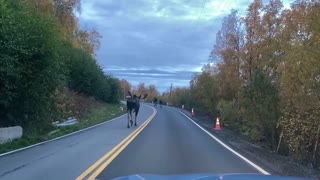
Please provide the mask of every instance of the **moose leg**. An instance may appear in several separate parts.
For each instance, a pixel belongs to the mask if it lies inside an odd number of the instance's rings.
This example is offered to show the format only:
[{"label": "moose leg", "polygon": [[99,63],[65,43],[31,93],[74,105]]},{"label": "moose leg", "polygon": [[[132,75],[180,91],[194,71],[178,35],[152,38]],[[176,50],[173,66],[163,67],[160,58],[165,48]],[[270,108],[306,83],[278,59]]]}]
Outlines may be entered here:
[{"label": "moose leg", "polygon": [[133,124],[133,116],[132,118],[133,114],[133,112],[134,111],[130,110],[130,126],[134,125]]},{"label": "moose leg", "polygon": [[137,122],[137,117],[139,110],[138,108],[136,111],[135,109],[135,126],[137,126],[136,120]]},{"label": "moose leg", "polygon": [[127,128],[130,128],[129,123],[129,118],[130,120],[129,115],[130,111],[129,110],[127,111],[128,119]]}]

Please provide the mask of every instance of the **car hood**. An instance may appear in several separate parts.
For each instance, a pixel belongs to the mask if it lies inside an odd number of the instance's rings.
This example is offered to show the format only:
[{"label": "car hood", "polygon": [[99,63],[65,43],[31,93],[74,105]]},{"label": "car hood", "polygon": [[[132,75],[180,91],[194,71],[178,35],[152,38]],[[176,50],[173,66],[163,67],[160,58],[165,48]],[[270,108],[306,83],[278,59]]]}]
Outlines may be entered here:
[{"label": "car hood", "polygon": [[175,180],[199,180],[197,179],[206,180],[257,180],[311,180],[308,178],[301,177],[281,176],[266,175],[256,174],[194,174],[174,175],[166,175],[146,174],[134,174],[136,175],[132,175],[121,177],[114,179],[115,180],[152,180],[168,179]]}]

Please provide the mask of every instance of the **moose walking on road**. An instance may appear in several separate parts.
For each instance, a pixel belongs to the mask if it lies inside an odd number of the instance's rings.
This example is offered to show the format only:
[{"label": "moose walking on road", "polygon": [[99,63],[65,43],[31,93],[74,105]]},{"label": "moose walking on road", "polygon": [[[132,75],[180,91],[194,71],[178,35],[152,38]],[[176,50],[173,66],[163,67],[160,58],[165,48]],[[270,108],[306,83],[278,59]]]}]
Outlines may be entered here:
[{"label": "moose walking on road", "polygon": [[158,101],[156,97],[154,97],[153,102],[155,108],[157,105],[157,101]]},{"label": "moose walking on road", "polygon": [[[141,94],[140,96],[132,95],[130,91],[128,91],[129,97],[127,100],[127,108],[128,118],[128,122],[127,127],[130,128],[133,124],[133,112],[135,115],[135,119],[134,117],[135,123],[134,125],[137,126],[137,122],[136,124],[137,119],[138,111],[139,113],[140,104]],[[147,94],[146,93],[142,99],[146,98],[147,96]]]}]

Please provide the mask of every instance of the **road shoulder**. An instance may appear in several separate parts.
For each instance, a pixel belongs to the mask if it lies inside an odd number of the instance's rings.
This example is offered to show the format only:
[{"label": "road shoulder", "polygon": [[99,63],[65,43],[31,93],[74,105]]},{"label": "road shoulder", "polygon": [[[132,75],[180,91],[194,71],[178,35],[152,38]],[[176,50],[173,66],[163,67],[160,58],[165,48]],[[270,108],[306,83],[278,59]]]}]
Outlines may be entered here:
[{"label": "road shoulder", "polygon": [[174,108],[177,110],[182,112],[195,121],[195,122],[225,143],[233,149],[249,159],[253,162],[257,164],[272,174],[281,175],[291,176],[308,177],[320,179],[320,171],[300,164],[292,160],[291,158],[283,156],[264,148],[256,144],[250,142],[249,140],[235,132],[225,127],[221,127],[223,130],[219,131],[214,130],[215,125],[215,121],[210,117],[206,115],[198,115],[192,117],[190,112],[179,108]]}]

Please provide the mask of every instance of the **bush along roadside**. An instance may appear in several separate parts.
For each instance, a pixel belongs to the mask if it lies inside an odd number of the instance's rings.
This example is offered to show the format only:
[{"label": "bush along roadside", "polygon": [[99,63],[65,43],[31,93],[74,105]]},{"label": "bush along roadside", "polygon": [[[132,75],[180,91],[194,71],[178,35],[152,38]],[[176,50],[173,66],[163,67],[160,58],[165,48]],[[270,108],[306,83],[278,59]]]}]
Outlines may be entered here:
[{"label": "bush along roadside", "polygon": [[24,134],[22,138],[0,145],[0,154],[4,153],[21,148],[34,144],[59,137],[79,130],[107,121],[124,114],[125,112],[122,104],[103,104],[98,107],[92,108],[84,117],[80,118],[78,123],[70,126],[58,127],[53,127],[48,131],[44,133],[40,134],[28,132]]},{"label": "bush along roadside", "polygon": [[[68,115],[76,116],[78,112],[68,111],[68,104],[59,97],[64,96],[63,88],[67,88],[72,92],[92,97],[96,100],[105,103],[118,103],[120,88],[118,79],[105,72],[103,68],[99,66],[96,59],[95,52],[99,45],[100,34],[96,30],[86,31],[81,29],[77,26],[70,27],[70,24],[77,24],[78,20],[75,14],[76,10],[74,6],[70,7],[70,3],[67,1],[59,3],[58,7],[56,3],[49,3],[46,1],[14,1],[0,0],[0,72],[0,127],[22,126],[25,134],[44,134],[52,129],[51,122],[63,119]],[[60,13],[54,13],[56,8],[62,8]]]}]

